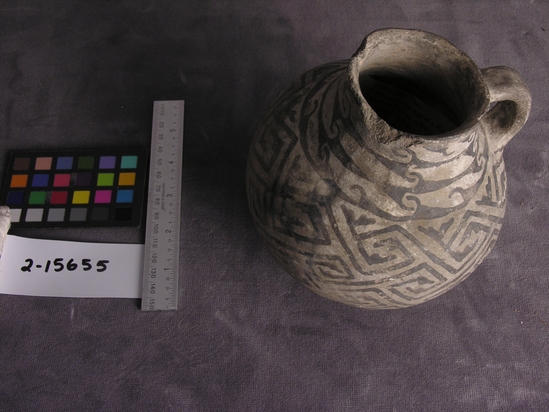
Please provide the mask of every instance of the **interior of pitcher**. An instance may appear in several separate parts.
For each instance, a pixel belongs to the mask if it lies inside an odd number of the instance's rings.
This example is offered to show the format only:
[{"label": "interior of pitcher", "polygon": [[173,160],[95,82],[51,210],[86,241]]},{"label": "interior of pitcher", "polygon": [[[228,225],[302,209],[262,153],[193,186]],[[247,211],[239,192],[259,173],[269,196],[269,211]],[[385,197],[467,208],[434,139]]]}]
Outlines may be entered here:
[{"label": "interior of pitcher", "polygon": [[470,58],[447,41],[434,34],[413,30],[390,29],[372,33],[365,41],[359,72],[360,91],[370,106],[389,126],[406,133],[429,136],[449,133],[469,127],[478,120],[488,105],[488,94],[481,72]]}]

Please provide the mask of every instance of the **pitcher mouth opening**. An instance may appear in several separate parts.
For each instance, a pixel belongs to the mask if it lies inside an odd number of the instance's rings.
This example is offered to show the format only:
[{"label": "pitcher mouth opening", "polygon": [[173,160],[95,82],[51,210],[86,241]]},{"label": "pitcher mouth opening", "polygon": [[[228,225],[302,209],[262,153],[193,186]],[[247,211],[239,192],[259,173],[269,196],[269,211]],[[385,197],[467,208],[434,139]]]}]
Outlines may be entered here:
[{"label": "pitcher mouth opening", "polygon": [[351,83],[363,106],[372,110],[390,127],[405,134],[428,137],[439,136],[451,136],[474,125],[486,110],[489,103],[488,91],[480,70],[468,56],[442,37],[424,31],[403,29],[383,29],[368,35],[350,63]]}]

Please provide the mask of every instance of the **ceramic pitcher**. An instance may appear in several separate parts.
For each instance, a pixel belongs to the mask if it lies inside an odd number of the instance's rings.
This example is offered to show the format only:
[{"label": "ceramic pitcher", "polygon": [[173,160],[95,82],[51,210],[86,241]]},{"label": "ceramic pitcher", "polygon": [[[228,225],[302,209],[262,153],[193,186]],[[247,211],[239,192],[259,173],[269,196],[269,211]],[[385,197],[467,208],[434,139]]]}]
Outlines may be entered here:
[{"label": "ceramic pitcher", "polygon": [[369,34],[351,59],[327,64],[308,71],[279,94],[262,123],[250,147],[246,179],[249,206],[257,229],[274,257],[294,278],[319,295],[350,305],[371,309],[388,309],[409,307],[441,295],[470,275],[493,248],[501,229],[505,208],[506,177],[502,153],[507,142],[522,128],[529,114],[531,98],[528,88],[516,72],[506,67],[479,69],[466,54],[438,35],[417,30],[383,29]]}]

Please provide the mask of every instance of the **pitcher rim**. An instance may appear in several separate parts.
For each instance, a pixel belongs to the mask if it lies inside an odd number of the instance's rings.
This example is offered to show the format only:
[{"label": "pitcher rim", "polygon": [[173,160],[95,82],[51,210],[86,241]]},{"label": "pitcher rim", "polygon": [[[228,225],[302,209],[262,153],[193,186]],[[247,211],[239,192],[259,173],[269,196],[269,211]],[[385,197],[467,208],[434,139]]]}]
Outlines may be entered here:
[{"label": "pitcher rim", "polygon": [[[467,131],[471,130],[479,125],[479,120],[487,110],[490,103],[488,87],[480,69],[468,55],[442,36],[428,31],[410,28],[384,28],[373,31],[366,36],[357,50],[349,61],[348,72],[352,91],[359,104],[363,116],[367,117],[374,116],[380,123],[384,125],[388,133],[395,137],[388,140],[392,142],[404,138],[409,138],[416,142],[431,142],[443,139],[447,141],[459,140],[467,135]],[[362,65],[366,60],[369,46],[378,46],[383,34],[387,38],[387,34],[401,36],[405,34],[414,36],[414,39],[422,39],[436,42],[438,47],[448,47],[458,56],[464,59],[475,74],[476,79],[483,90],[476,91],[482,95],[483,101],[480,106],[470,112],[466,119],[455,128],[447,132],[436,134],[417,134],[400,130],[390,125],[375,112],[362,93],[359,80]],[[377,38],[378,44],[370,44]]]}]

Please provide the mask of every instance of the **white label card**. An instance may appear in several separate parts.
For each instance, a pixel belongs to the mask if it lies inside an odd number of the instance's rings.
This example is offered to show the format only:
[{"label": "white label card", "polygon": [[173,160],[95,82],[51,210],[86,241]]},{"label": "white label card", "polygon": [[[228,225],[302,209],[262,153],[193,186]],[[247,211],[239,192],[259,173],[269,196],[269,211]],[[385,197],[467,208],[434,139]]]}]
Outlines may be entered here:
[{"label": "white label card", "polygon": [[8,235],[0,260],[0,293],[7,294],[56,297],[76,297],[95,298],[99,297],[120,298],[141,298],[143,257],[144,246],[140,244],[115,244],[46,240],[34,239]]}]

